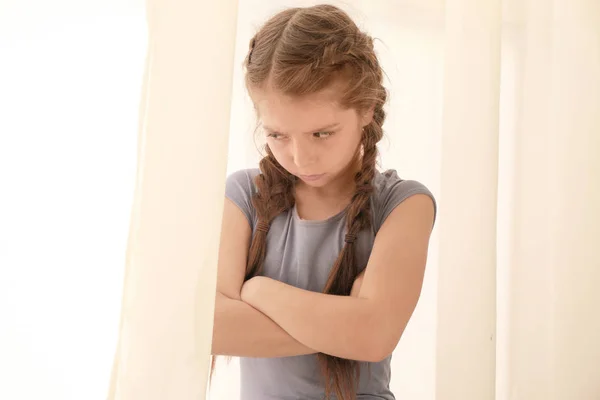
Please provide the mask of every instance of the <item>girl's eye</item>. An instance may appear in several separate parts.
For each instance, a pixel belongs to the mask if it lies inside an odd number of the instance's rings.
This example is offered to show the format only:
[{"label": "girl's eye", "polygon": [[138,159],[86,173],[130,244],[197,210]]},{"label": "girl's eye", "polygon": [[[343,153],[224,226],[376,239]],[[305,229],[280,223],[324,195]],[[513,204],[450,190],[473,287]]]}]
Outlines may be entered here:
[{"label": "girl's eye", "polygon": [[330,137],[331,135],[332,137],[332,132],[316,132],[313,134],[316,138],[320,138],[325,139]]},{"label": "girl's eye", "polygon": [[267,136],[270,138],[277,140],[279,140],[283,139],[282,135],[281,135],[277,133],[269,133]]}]

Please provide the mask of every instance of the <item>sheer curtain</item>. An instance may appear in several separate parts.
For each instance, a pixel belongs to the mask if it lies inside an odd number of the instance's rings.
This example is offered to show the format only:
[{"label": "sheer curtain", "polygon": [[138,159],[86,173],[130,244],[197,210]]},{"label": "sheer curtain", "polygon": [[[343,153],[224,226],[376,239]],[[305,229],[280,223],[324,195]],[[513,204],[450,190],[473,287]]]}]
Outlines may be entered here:
[{"label": "sheer curtain", "polygon": [[[252,33],[267,16],[287,6],[313,4],[317,1],[236,1],[205,3],[150,0],[143,2],[105,2],[87,7],[65,1],[60,8],[26,7],[20,2],[1,2],[0,123],[0,172],[7,195],[0,198],[0,399],[105,399],[110,380],[109,400],[203,398],[210,340],[220,207],[225,174],[258,163],[252,107],[244,91],[240,66]],[[594,400],[600,398],[597,368],[600,363],[600,322],[596,308],[600,301],[600,257],[595,250],[600,240],[600,7],[598,0],[414,0],[358,2],[330,1],[345,8],[375,38],[391,94],[385,138],[380,145],[382,168],[395,168],[401,176],[422,181],[436,194],[440,207],[420,303],[393,357],[392,389],[400,399]],[[207,398],[229,400],[239,397],[236,359],[229,365],[220,365]]]},{"label": "sheer curtain", "polygon": [[196,399],[205,397],[208,359],[210,354],[216,281],[216,268],[225,185],[233,61],[237,15],[237,1],[231,0],[208,3],[178,2],[171,0],[147,0],[149,41],[140,111],[137,180],[130,225],[119,341],[112,373],[108,399]]}]

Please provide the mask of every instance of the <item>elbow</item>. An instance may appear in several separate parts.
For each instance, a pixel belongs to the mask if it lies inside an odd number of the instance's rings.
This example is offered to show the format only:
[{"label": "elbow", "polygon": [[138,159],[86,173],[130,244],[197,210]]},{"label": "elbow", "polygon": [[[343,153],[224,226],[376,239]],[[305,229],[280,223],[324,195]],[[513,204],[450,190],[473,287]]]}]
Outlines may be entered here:
[{"label": "elbow", "polygon": [[373,344],[368,351],[365,352],[364,357],[364,361],[375,363],[381,362],[390,356],[395,349],[396,345],[391,346],[383,341],[382,342]]},{"label": "elbow", "polygon": [[362,362],[376,363],[380,362],[384,360],[391,355],[394,349],[384,346],[372,340],[369,345],[365,345],[363,350],[359,352],[355,352],[351,359]]},{"label": "elbow", "polygon": [[386,327],[377,330],[371,337],[368,345],[364,347],[365,349],[364,355],[365,361],[377,363],[383,361],[391,355],[397,346],[404,330],[405,329],[390,329],[390,327]]}]

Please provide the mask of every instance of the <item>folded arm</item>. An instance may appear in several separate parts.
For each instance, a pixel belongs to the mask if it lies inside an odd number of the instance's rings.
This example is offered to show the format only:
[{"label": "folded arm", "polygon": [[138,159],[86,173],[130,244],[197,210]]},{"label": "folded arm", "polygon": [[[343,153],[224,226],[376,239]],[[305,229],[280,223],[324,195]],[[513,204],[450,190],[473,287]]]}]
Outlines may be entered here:
[{"label": "folded arm", "polygon": [[268,316],[293,337],[305,345],[317,351],[343,358],[366,361],[378,361],[388,356],[394,350],[412,314],[420,296],[434,214],[433,201],[426,195],[414,195],[395,208],[378,232],[358,297],[328,295],[299,289],[265,277],[257,277],[247,281],[242,290],[242,300]]},{"label": "folded arm", "polygon": [[[267,316],[239,299],[232,299],[217,291],[215,306],[214,325],[212,347],[212,355],[219,355],[249,357],[281,357],[303,355],[317,352],[304,345],[295,339]],[[351,295],[358,295],[362,274],[355,282]]]},{"label": "folded arm", "polygon": [[245,357],[280,357],[301,355],[315,353],[315,351],[300,343],[264,314],[242,301],[229,298],[220,293],[217,293],[213,334],[212,355],[221,355]]},{"label": "folded arm", "polygon": [[251,234],[250,227],[244,215],[230,200],[226,199],[221,234],[221,242],[220,246],[212,346],[212,355],[219,355],[253,357],[278,357],[300,355],[315,353],[315,351],[296,340],[271,319],[241,300],[240,295],[245,273],[245,268]]}]

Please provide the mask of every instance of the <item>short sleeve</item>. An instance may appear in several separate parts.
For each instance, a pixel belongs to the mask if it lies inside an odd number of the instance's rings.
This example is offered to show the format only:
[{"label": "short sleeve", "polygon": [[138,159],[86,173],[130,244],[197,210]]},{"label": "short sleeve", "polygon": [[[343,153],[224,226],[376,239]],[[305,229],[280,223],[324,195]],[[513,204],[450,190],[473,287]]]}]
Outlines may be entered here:
[{"label": "short sleeve", "polygon": [[258,169],[246,169],[237,171],[228,176],[226,181],[225,196],[235,204],[243,213],[246,217],[252,229],[253,228],[256,215],[252,202],[252,198],[256,190],[254,184],[254,177],[260,173]]},{"label": "short sleeve", "polygon": [[374,221],[375,232],[377,232],[394,209],[405,200],[410,197],[417,194],[423,194],[428,196],[432,199],[434,206],[434,222],[437,211],[437,206],[435,197],[427,187],[418,181],[412,180],[404,180],[399,178],[395,170],[389,170],[378,176],[378,181],[375,186],[376,191]]}]

